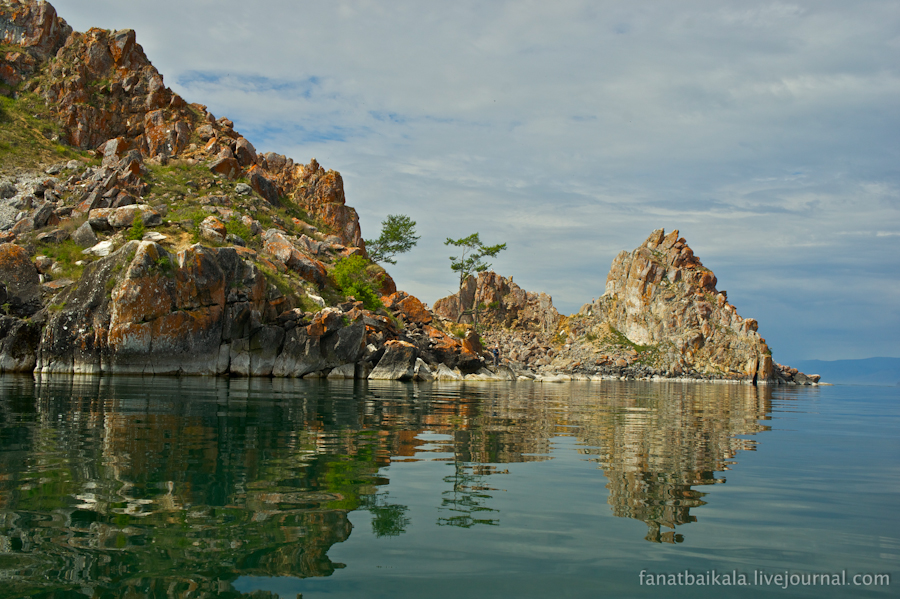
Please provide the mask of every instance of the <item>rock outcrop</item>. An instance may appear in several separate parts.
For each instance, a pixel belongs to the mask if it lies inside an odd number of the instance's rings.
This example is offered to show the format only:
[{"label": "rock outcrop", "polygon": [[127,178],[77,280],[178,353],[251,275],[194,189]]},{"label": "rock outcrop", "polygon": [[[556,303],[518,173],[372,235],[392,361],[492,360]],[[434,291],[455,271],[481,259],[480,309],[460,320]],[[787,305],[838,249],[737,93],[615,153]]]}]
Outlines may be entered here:
[{"label": "rock outcrop", "polygon": [[716,277],[695,255],[677,230],[667,235],[660,228],[633,252],[621,252],[612,263],[603,295],[570,317],[561,317],[552,306],[549,296],[522,291],[509,279],[488,271],[466,280],[458,293],[435,302],[435,314],[451,323],[473,323],[476,308],[483,339],[489,349],[498,348],[505,364],[512,366],[518,375],[546,382],[596,378],[672,378],[760,383],[816,384],[820,379],[774,363],[765,340],[759,335],[757,320],[741,317],[727,299],[727,292],[716,290]]},{"label": "rock outcrop", "polygon": [[[356,210],[346,205],[341,173],[323,169],[314,158],[305,166],[276,153],[260,153],[235,129],[230,119],[214,117],[202,104],[189,104],[165,85],[163,77],[150,62],[132,30],[108,31],[94,28],[84,33],[74,32],[47,2],[1,2],[0,7],[0,35],[7,44],[21,47],[23,52],[9,52],[0,57],[0,79],[10,87],[19,86],[38,95],[52,108],[64,132],[61,141],[85,150],[95,150],[103,160],[103,167],[116,171],[116,177],[108,182],[85,210],[110,207],[118,194],[105,195],[113,188],[138,196],[147,190],[141,179],[146,163],[165,164],[174,158],[208,165],[212,171],[232,180],[245,175],[252,189],[271,204],[278,207],[283,197],[290,200],[319,222],[344,245],[365,251]],[[37,75],[46,64],[45,73]]]},{"label": "rock outcrop", "polygon": [[41,308],[40,287],[40,280],[38,271],[25,249],[13,243],[1,243],[0,248],[0,303],[7,314],[23,317],[31,316]]},{"label": "rock outcrop", "polygon": [[346,314],[335,307],[311,314],[295,308],[296,299],[280,293],[276,286],[268,284],[258,267],[230,247],[211,248],[195,245],[173,256],[153,241],[131,242],[89,266],[81,280],[61,296],[61,307],[50,313],[37,350],[36,373],[188,374],[298,377],[314,373],[325,375],[333,368],[360,360],[365,350],[366,332],[363,314],[357,310]]},{"label": "rock outcrop", "polygon": [[716,290],[717,279],[712,271],[703,266],[676,229],[667,235],[662,228],[653,232],[643,244],[632,252],[621,252],[613,261],[606,283],[605,293],[594,303],[586,305],[568,321],[568,333],[581,343],[588,336],[608,338],[620,334],[644,355],[645,364],[671,376],[689,372],[718,377],[767,382],[775,379],[771,351],[757,331],[757,320],[742,318],[727,300],[727,292]]},{"label": "rock outcrop", "polygon": [[418,351],[415,345],[404,341],[394,340],[385,344],[384,354],[373,371],[369,374],[368,378],[374,380],[412,380],[416,373],[416,366],[418,355]]},{"label": "rock outcrop", "polygon": [[458,293],[435,301],[434,312],[441,317],[457,323],[473,323],[476,317],[480,323],[490,327],[496,327],[548,334],[555,332],[560,322],[560,315],[552,304],[552,298],[545,293],[526,292],[513,282],[511,278],[505,278],[492,271],[485,271],[465,279]]},{"label": "rock outcrop", "polygon": [[[295,289],[282,293],[276,272],[290,270],[277,256],[262,257],[251,249],[236,247],[206,247],[196,243],[174,254],[154,241],[130,241],[87,265],[81,278],[52,295],[52,303],[41,305],[38,272],[23,248],[11,243],[0,245],[0,279],[11,300],[3,307],[12,315],[0,317],[0,372],[111,374],[175,374],[298,377],[367,378],[399,380],[431,380],[437,368],[452,369],[458,377],[482,368],[483,358],[470,350],[464,340],[453,338],[434,326],[433,316],[419,300],[400,291],[384,300],[388,308],[373,312],[354,300],[319,310],[311,296],[300,297]],[[270,264],[272,273],[266,276],[260,264]],[[316,307],[306,312],[300,305]]]}]

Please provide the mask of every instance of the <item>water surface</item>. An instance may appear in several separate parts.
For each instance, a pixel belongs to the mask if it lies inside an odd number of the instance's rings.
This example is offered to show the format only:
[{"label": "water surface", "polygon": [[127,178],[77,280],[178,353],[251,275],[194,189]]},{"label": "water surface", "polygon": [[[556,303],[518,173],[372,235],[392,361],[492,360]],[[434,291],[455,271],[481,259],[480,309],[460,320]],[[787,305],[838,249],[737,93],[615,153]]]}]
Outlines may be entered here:
[{"label": "water surface", "polygon": [[[757,387],[736,385],[612,382],[553,385],[479,383],[430,385],[352,382],[183,378],[0,377],[0,597],[223,597],[260,596],[305,597],[535,597],[776,596],[833,597],[895,596],[900,580],[900,526],[896,515],[900,490],[900,407],[897,387]],[[760,577],[785,573],[841,575],[848,586],[761,586]],[[691,586],[650,587],[643,576],[679,574],[698,577]],[[854,575],[889,574],[891,585],[852,585]],[[743,575],[749,586],[723,587],[725,575]],[[700,576],[720,585],[698,587]]]}]

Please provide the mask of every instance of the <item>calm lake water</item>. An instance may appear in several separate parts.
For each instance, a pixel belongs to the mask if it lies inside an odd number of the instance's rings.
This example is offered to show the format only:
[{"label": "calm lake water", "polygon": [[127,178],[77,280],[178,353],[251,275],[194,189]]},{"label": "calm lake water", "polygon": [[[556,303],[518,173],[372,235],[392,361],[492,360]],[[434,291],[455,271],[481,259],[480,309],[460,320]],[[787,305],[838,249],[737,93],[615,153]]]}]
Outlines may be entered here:
[{"label": "calm lake water", "polygon": [[[722,597],[897,597],[900,581],[900,388],[849,386],[809,388],[660,383],[480,384],[425,384],[181,378],[56,378],[0,377],[0,597],[296,597],[473,598]],[[678,573],[685,585],[648,586],[648,580],[677,582]],[[782,588],[785,571],[799,585]]]}]

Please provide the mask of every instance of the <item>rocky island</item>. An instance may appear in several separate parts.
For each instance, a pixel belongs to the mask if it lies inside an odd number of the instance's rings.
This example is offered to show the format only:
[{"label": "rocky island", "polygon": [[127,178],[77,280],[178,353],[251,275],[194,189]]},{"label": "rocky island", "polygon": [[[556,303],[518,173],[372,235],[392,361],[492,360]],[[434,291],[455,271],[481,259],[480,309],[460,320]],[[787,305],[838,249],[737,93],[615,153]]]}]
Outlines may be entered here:
[{"label": "rocky island", "polygon": [[[570,317],[559,315],[547,294],[524,291],[510,280],[490,271],[465,279],[459,292],[428,307],[415,297],[399,290],[385,269],[370,261],[355,210],[346,204],[341,174],[311,160],[304,164],[275,153],[261,153],[225,119],[185,100],[167,87],[130,30],[74,32],[47,2],[4,0],[0,10],[0,372],[115,374],[173,374],[421,380],[529,380],[550,381],[620,378],[714,380],[751,383],[816,384],[819,379],[775,363],[754,319],[741,317],[677,231],[655,230],[639,248],[615,257],[601,297]],[[335,282],[335,267],[350,257],[366,261],[365,276],[378,284],[380,307],[360,302]],[[504,362],[494,368],[484,347],[501,346]]]}]

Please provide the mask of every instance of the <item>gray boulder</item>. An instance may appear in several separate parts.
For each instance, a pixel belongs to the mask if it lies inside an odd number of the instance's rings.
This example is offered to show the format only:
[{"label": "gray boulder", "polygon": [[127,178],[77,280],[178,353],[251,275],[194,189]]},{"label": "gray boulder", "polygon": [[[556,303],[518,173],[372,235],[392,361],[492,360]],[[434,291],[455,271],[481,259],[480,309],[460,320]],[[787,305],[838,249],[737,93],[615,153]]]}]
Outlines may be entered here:
[{"label": "gray boulder", "polygon": [[352,379],[356,378],[357,364],[349,363],[334,368],[327,376],[328,379]]},{"label": "gray boulder", "polygon": [[40,280],[38,270],[31,261],[27,252],[22,247],[12,243],[0,244],[0,305],[4,305],[8,314],[22,317],[31,316],[41,308],[40,291]]},{"label": "gray boulder", "polygon": [[418,352],[416,346],[406,342],[392,339],[385,344],[385,352],[374,369],[369,375],[369,380],[412,380],[415,375],[415,369]]},{"label": "gray boulder", "polygon": [[303,377],[316,372],[357,362],[362,356],[365,350],[365,325],[361,318],[346,325],[338,315],[332,326],[321,328],[314,324],[308,327],[295,327],[286,334],[283,349],[274,364],[272,375],[278,377]]},{"label": "gray boulder", "polygon": [[39,323],[32,321],[27,321],[3,315],[0,319],[0,373],[7,372],[31,372],[34,368],[36,361],[37,348],[40,340],[41,328]]},{"label": "gray boulder", "polygon": [[273,372],[274,365],[279,354],[285,337],[284,329],[276,326],[262,326],[251,334],[249,338],[235,339],[231,345],[230,370],[232,374],[247,376],[270,376]]},{"label": "gray boulder", "polygon": [[8,199],[14,197],[18,192],[17,188],[12,182],[8,181],[0,182],[0,198],[4,199]]},{"label": "gray boulder", "polygon": [[[45,202],[36,208],[33,216],[34,224],[34,228],[38,229],[42,228],[50,223],[51,219],[54,215],[54,207],[50,202]],[[57,218],[55,222],[59,222]]]},{"label": "gray boulder", "polygon": [[86,221],[74,231],[72,235],[73,241],[79,245],[86,248],[95,246],[99,241],[93,229],[88,221]]}]

